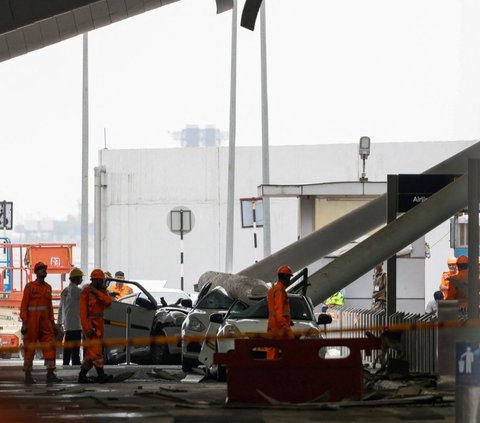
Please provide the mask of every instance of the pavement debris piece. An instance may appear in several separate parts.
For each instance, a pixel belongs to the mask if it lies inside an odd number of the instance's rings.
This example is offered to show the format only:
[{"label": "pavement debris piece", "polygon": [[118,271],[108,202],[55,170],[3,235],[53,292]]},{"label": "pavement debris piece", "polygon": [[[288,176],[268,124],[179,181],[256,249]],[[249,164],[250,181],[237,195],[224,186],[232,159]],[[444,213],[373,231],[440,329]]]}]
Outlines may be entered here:
[{"label": "pavement debris piece", "polygon": [[368,393],[363,396],[362,400],[365,401],[375,400],[384,399],[388,396],[386,393],[379,391],[373,391]]},{"label": "pavement debris piece", "polygon": [[177,381],[182,379],[185,377],[185,373],[175,374],[173,374],[164,370],[160,369],[153,369],[151,370],[153,371],[145,373],[150,377],[157,378],[166,380],[170,380]]},{"label": "pavement debris piece", "polygon": [[183,404],[188,404],[192,406],[210,407],[215,406],[224,406],[224,403],[219,403],[214,401],[198,400],[192,400],[188,398],[180,396],[174,395],[169,394],[157,391],[147,391],[141,392],[135,391],[134,395],[138,396],[153,397],[169,400],[174,402],[178,404],[182,403]]},{"label": "pavement debris piece", "polygon": [[[256,389],[256,392],[269,402],[270,404],[275,405],[282,405],[280,404],[288,405],[293,404],[295,403],[284,402],[277,400],[266,394],[262,391],[260,389]],[[315,398],[310,401],[307,402],[309,403],[323,403],[329,400],[330,396],[330,394],[328,391]]]},{"label": "pavement debris piece", "polygon": [[122,382],[134,376],[135,374],[135,372],[122,372],[124,373],[115,374],[110,382],[107,383],[115,383]]},{"label": "pavement debris piece", "polygon": [[186,378],[181,379],[181,383],[198,383],[205,379],[205,374],[199,375],[201,374],[188,374],[184,377]]},{"label": "pavement debris piece", "polygon": [[177,388],[170,386],[160,386],[159,389],[162,390],[169,392],[188,392],[188,390],[186,389],[181,388]]},{"label": "pavement debris piece", "polygon": [[416,384],[409,384],[411,385],[399,387],[395,393],[393,397],[398,398],[412,396],[416,396],[420,395],[424,391],[422,387]]},{"label": "pavement debris piece", "polygon": [[385,380],[378,380],[373,383],[371,387],[373,390],[382,391],[394,391],[398,390],[401,386],[402,387],[408,386],[406,382],[395,381]]},{"label": "pavement debris piece", "polygon": [[376,406],[380,407],[391,406],[398,406],[428,404],[450,404],[450,401],[445,401],[440,395],[422,395],[422,396],[399,398],[379,399],[381,400],[357,401],[323,402],[315,403],[316,402],[300,403],[291,404],[287,403],[271,404],[270,406],[263,404],[227,403],[226,408],[256,409],[254,408],[262,409],[269,408],[283,410],[299,409],[304,410],[318,410],[322,409],[327,410],[338,410],[344,408],[359,408]]}]

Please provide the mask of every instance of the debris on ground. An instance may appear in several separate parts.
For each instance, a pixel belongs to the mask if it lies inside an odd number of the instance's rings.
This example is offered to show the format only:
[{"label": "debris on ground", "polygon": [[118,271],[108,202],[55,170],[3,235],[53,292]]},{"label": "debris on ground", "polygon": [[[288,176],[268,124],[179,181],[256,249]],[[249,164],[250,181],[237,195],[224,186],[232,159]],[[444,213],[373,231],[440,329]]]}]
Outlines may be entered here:
[{"label": "debris on ground", "polygon": [[198,383],[205,379],[205,374],[188,374],[180,381],[183,383]]},{"label": "debris on ground", "polygon": [[153,368],[150,372],[145,373],[150,377],[160,379],[176,381],[183,379],[185,377],[185,373],[182,372],[178,373],[173,373],[160,369]]},{"label": "debris on ground", "polygon": [[414,396],[418,396],[422,394],[423,392],[423,388],[417,384],[416,383],[412,383],[406,386],[402,386],[398,388],[394,395],[395,398],[409,397]]}]

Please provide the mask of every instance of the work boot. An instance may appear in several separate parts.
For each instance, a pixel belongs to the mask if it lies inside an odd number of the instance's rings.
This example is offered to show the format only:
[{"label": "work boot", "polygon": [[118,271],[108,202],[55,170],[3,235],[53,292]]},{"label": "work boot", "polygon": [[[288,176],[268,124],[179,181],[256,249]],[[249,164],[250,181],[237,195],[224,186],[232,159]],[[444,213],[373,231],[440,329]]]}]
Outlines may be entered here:
[{"label": "work boot", "polygon": [[93,383],[94,383],[94,381],[93,379],[88,377],[87,374],[89,370],[90,369],[87,369],[82,366],[80,369],[80,370],[78,378],[78,383],[82,384]]},{"label": "work boot", "polygon": [[48,372],[46,376],[46,383],[49,384],[59,383],[63,382],[63,380],[57,377],[57,375],[53,372]]},{"label": "work boot", "polygon": [[95,381],[98,383],[103,384],[112,381],[113,377],[113,375],[108,375],[104,373],[98,375]]},{"label": "work boot", "polygon": [[78,379],[78,383],[81,384],[88,384],[96,382],[91,378],[85,375],[81,374],[79,374]]},{"label": "work boot", "polygon": [[26,373],[25,371],[25,384],[28,385],[36,384],[37,383],[35,379],[33,377],[31,373],[32,372],[27,371]]}]

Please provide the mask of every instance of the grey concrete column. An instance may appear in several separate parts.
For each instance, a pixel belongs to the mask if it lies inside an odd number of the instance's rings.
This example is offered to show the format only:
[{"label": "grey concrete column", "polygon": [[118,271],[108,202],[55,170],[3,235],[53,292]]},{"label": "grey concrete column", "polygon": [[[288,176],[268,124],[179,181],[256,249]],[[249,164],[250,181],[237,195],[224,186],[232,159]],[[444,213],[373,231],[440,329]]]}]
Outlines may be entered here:
[{"label": "grey concrete column", "polygon": [[[269,146],[268,95],[267,72],[267,56],[266,33],[266,6],[264,0],[260,10],[261,32],[260,30],[261,52],[261,99],[262,121],[262,184],[267,185],[270,183],[269,161]],[[270,214],[270,198],[264,196],[263,201],[263,239],[264,257],[268,257],[271,253],[271,237]]]},{"label": "grey concrete column", "polygon": [[88,84],[88,33],[83,34],[83,71],[82,102],[82,185],[81,208],[81,267],[84,273],[88,273],[88,258],[89,239],[88,234],[88,190],[89,150],[89,107]]},{"label": "grey concrete column", "polygon": [[[456,367],[455,358],[455,347],[458,336],[458,328],[442,328],[438,330],[437,343],[438,368],[439,380],[439,384],[444,388],[449,389],[453,389],[455,380],[455,371]],[[438,301],[438,320],[440,325],[446,322],[458,321],[458,300],[449,300],[447,301]]]},{"label": "grey concrete column", "polygon": [[231,53],[231,68],[230,91],[230,112],[229,135],[229,146],[228,150],[229,154],[228,169],[227,207],[226,226],[226,239],[225,262],[225,272],[231,273],[233,267],[234,233],[234,211],[235,189],[235,159],[236,137],[236,90],[237,50],[237,0],[234,0],[232,15]]},{"label": "grey concrete column", "polygon": [[479,212],[480,160],[471,158],[468,162],[468,242],[469,272],[468,301],[469,305],[468,310],[468,319],[479,319],[479,291],[478,284],[479,276],[478,272],[479,232]]},{"label": "grey concrete column", "polygon": [[[396,311],[397,289],[397,261],[396,252],[387,259],[387,276],[386,299],[386,314],[387,318],[393,315]],[[387,175],[387,223],[390,223],[396,220],[397,216],[398,200],[397,202],[398,190],[398,175]]]}]

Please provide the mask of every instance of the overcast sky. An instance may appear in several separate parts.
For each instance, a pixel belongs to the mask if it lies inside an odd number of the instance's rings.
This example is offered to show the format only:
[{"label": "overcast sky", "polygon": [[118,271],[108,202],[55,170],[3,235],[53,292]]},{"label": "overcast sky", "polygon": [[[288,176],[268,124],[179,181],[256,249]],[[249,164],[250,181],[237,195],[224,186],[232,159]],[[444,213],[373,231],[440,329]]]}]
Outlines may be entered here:
[{"label": "overcast sky", "polygon": [[[373,142],[451,140],[478,139],[480,131],[480,3],[474,0],[294,0],[267,1],[268,63],[270,122],[270,141],[272,145],[358,142],[360,136],[369,135]],[[179,146],[168,133],[180,130],[187,124],[212,125],[228,131],[231,24],[231,12],[215,15],[215,0],[182,0],[90,33],[90,169],[97,165],[97,153],[104,143],[103,134],[106,127],[108,148],[157,148]],[[0,185],[0,200],[14,201],[15,221],[44,217],[61,219],[78,212],[80,196],[81,142],[82,36],[0,63],[0,134],[3,181]],[[259,29],[254,32],[239,27],[237,145],[261,145],[260,106]],[[93,196],[93,176],[89,189]]]}]

